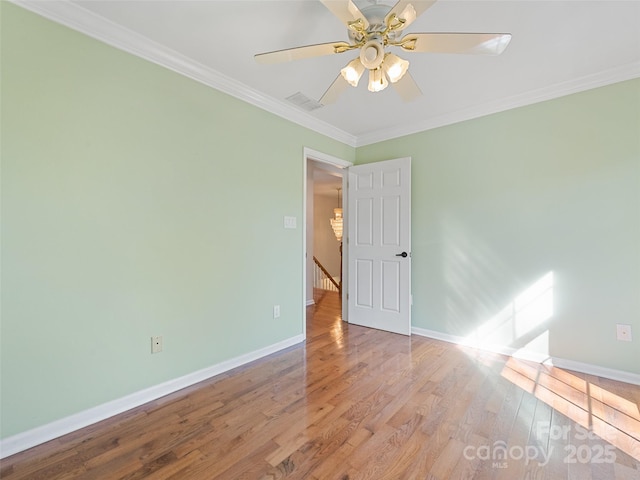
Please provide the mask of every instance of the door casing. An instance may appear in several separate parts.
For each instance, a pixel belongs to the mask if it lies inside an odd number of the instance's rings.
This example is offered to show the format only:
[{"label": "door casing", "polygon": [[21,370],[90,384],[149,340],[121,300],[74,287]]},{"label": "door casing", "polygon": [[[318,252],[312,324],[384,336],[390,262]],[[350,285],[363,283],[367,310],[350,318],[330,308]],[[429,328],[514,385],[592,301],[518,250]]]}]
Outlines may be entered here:
[{"label": "door casing", "polygon": [[[303,239],[303,266],[302,279],[303,283],[302,296],[302,327],[303,335],[306,339],[306,312],[307,266],[307,223],[309,220],[307,213],[307,201],[308,189],[307,185],[308,165],[308,160],[324,163],[342,169],[346,169],[354,164],[353,163],[343,159],[308,148],[304,146],[303,153]],[[346,249],[343,248],[342,268],[343,270],[343,286],[347,284],[348,278],[347,263],[348,259]],[[346,288],[343,288],[342,295],[342,319],[347,321]],[[343,195],[342,203],[345,231],[346,236],[346,227],[348,223],[348,213],[345,200]],[[342,176],[343,188],[343,192],[346,192],[347,177],[346,170]]]}]

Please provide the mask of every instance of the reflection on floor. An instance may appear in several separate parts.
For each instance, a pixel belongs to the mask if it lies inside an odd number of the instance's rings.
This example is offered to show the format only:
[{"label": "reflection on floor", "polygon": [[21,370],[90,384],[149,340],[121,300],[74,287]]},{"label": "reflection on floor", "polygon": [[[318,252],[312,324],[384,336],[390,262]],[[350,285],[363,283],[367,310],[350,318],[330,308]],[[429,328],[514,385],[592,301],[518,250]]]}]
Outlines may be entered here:
[{"label": "reflection on floor", "polygon": [[510,359],[506,357],[417,336],[409,337],[347,324],[341,320],[338,295],[328,293],[307,309],[307,341],[87,428],[4,460],[0,474],[3,480],[30,479],[146,479],[201,480],[278,479],[331,480],[566,479],[597,480],[640,479],[638,412],[640,387]]}]

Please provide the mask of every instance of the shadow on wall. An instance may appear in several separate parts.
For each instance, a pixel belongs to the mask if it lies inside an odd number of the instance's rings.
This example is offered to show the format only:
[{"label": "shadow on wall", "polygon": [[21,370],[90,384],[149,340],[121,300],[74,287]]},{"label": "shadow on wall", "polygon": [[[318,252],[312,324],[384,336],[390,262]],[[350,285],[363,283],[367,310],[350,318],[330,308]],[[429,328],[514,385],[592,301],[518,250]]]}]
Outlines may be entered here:
[{"label": "shadow on wall", "polygon": [[490,350],[496,346],[508,346],[516,351],[515,356],[520,351],[534,351],[542,354],[549,355],[549,349],[548,326],[554,313],[553,297],[554,279],[554,272],[548,272],[518,295],[495,315],[483,323],[470,334],[465,337],[464,344],[471,346]]},{"label": "shadow on wall", "polygon": [[536,268],[539,273],[526,283],[522,281],[522,273],[517,272],[518,268],[507,264],[506,258],[518,257],[508,248],[515,249],[506,237],[491,243],[498,248],[504,248],[504,254],[499,255],[485,245],[481,238],[459,228],[449,219],[444,226],[443,233],[446,240],[442,247],[442,273],[444,285],[442,311],[446,317],[448,333],[463,337],[465,345],[492,350],[529,351],[549,356],[548,329],[554,319],[554,272],[550,270],[541,272],[537,262],[532,262],[530,270]]},{"label": "shadow on wall", "polygon": [[[549,431],[560,426],[540,421],[531,432],[532,438],[542,447],[551,449],[549,439],[567,440],[563,435],[574,440],[585,440],[584,444],[568,445],[576,450],[565,452],[580,461],[582,455],[599,453],[591,441],[601,439],[640,461],[640,412],[636,403],[570,372],[551,365],[524,361],[517,358],[534,355],[540,363],[551,359],[549,331],[555,319],[554,291],[556,279],[553,271],[547,271],[499,306],[496,293],[509,288],[509,282],[516,282],[514,273],[496,256],[480,244],[470,244],[467,236],[456,235],[458,242],[445,245],[444,277],[447,284],[446,312],[449,320],[454,320],[458,328],[465,325],[465,320],[479,318],[478,313],[492,310],[497,313],[485,315],[486,320],[473,324],[461,344],[491,351],[509,350],[512,356],[507,360],[501,373],[503,377],[575,422],[576,426],[564,425],[572,431]],[[603,462],[616,453],[603,443],[602,448]]]}]

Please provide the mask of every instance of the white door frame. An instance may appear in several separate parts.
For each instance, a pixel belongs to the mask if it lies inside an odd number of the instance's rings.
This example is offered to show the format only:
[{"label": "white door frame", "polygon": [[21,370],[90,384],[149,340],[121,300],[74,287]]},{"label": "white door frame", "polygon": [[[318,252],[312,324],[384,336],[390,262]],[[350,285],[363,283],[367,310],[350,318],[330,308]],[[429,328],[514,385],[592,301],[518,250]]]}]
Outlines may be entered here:
[{"label": "white door frame", "polygon": [[[307,213],[307,162],[310,160],[328,164],[341,169],[346,169],[354,164],[346,160],[305,147],[304,146],[303,151],[303,219],[302,223],[303,227],[302,238],[303,247],[302,292],[302,330],[304,338],[306,338],[306,307],[307,271]],[[345,248],[343,248],[342,271],[343,269],[342,310],[342,316],[343,320],[347,321],[347,306],[345,301],[348,282],[347,257]],[[346,195],[343,195],[343,206],[344,229],[343,238],[346,238],[348,221],[348,213],[345,200]],[[342,175],[343,187],[343,192],[346,192],[347,177],[346,173]]]}]

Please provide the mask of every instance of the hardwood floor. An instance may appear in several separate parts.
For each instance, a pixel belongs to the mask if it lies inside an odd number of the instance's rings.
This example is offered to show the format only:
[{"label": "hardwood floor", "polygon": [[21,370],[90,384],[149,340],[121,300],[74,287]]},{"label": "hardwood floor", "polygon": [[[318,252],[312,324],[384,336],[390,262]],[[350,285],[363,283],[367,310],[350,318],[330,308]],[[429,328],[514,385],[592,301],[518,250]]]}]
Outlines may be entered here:
[{"label": "hardwood floor", "polygon": [[311,480],[400,479],[578,479],[583,480],[640,479],[640,387],[503,357],[416,336],[407,337],[342,323],[336,293],[322,296],[317,306],[308,307],[307,344],[296,346],[66,436],[2,460],[0,475],[3,479],[150,479],[307,479]]}]

